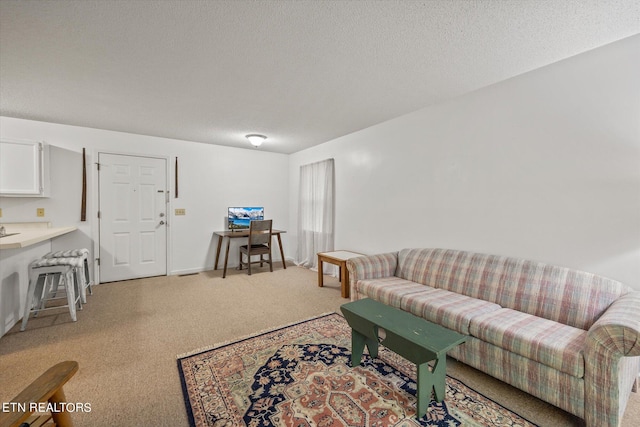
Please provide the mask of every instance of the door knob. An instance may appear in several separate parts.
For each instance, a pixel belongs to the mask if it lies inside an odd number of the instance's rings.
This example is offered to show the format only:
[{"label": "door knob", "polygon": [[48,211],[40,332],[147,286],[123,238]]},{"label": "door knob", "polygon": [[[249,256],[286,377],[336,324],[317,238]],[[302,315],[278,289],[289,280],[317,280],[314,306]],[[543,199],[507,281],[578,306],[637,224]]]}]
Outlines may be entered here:
[{"label": "door knob", "polygon": [[159,215],[160,217],[164,217],[165,215],[162,211]]},{"label": "door knob", "polygon": [[162,225],[166,224],[165,223],[165,222],[161,220],[159,224]]}]

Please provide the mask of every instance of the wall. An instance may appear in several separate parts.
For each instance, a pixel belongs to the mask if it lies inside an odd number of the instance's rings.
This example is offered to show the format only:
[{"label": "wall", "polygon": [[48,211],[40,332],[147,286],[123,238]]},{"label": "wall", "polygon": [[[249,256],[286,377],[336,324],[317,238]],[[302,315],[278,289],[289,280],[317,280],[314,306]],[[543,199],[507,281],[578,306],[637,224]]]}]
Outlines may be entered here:
[{"label": "wall", "polygon": [[[97,149],[180,158],[180,199],[171,198],[170,209],[186,208],[186,217],[170,216],[172,249],[169,270],[175,274],[212,269],[215,247],[211,232],[223,228],[228,205],[262,204],[276,227],[290,231],[282,236],[286,255],[296,253],[297,182],[300,165],[332,157],[336,160],[336,248],[372,253],[396,250],[405,247],[448,247],[523,257],[590,271],[618,279],[640,290],[640,78],[640,36],[634,36],[444,103],[438,104],[289,156],[270,153],[48,123],[0,117],[1,137],[47,141],[52,147],[52,197],[48,199],[0,199],[3,215],[0,222],[36,221],[35,207],[46,207],[46,218],[56,226],[75,225],[81,230],[54,240],[53,248],[92,245],[94,194],[88,193],[88,222],[80,223],[81,147],[87,147],[89,166]],[[253,176],[266,162],[268,168],[257,185]],[[230,265],[237,264],[237,250],[232,247]],[[89,175],[89,188],[93,188],[93,171]]]},{"label": "wall", "polygon": [[440,104],[432,106],[291,155],[290,164],[290,253],[295,255],[299,165],[333,157],[336,169],[336,248],[369,253],[392,251],[407,247],[446,247],[527,258],[585,270],[611,277],[640,290],[640,78],[640,36],[634,36]]},{"label": "wall", "polygon": [[[99,151],[167,156],[171,164],[170,181],[169,231],[171,244],[169,270],[172,275],[213,269],[216,245],[212,232],[226,228],[225,219],[228,206],[256,205],[265,207],[265,214],[274,220],[273,227],[288,230],[288,156],[261,151],[252,148],[241,149],[176,140],[4,117],[0,117],[0,137],[5,138],[35,140],[43,140],[51,146],[51,197],[46,199],[0,197],[0,204],[3,214],[0,222],[31,222],[40,220],[51,221],[54,226],[77,226],[79,230],[69,235],[54,239],[52,243],[53,250],[72,247],[92,247],[97,204],[95,191],[97,187],[94,162]],[[88,181],[87,222],[80,222],[82,167],[82,147],[87,151]],[[174,199],[174,163],[176,155],[179,159],[179,199]],[[238,261],[237,248],[238,242],[232,242],[229,265],[236,266]],[[45,207],[46,218],[36,218],[36,207]],[[186,208],[186,216],[173,216],[175,208]],[[283,234],[283,246],[287,252],[287,234]],[[274,260],[280,258],[278,253],[274,253]]]}]

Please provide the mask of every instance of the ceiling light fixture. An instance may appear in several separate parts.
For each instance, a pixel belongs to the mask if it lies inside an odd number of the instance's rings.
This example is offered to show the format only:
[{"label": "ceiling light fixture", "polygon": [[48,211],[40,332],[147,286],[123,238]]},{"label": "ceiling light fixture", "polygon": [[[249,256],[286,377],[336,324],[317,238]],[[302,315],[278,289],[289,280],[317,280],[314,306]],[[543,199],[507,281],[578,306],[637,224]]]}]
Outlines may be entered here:
[{"label": "ceiling light fixture", "polygon": [[267,138],[266,136],[258,134],[248,134],[250,135],[246,135],[246,137],[252,145],[256,148],[260,146]]}]

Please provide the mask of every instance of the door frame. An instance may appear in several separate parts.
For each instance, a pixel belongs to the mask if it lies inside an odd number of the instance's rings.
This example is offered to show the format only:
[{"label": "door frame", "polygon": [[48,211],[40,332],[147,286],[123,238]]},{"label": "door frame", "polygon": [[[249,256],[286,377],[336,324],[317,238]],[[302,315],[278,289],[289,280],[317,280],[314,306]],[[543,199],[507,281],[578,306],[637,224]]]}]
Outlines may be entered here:
[{"label": "door frame", "polygon": [[93,250],[94,258],[93,262],[94,284],[100,284],[100,270],[97,259],[100,253],[100,222],[98,216],[100,196],[98,165],[99,155],[104,154],[140,157],[145,157],[165,160],[165,175],[167,196],[165,196],[167,201],[166,227],[166,276],[169,276],[172,270],[171,259],[172,248],[171,227],[171,219],[172,193],[170,174],[170,162],[171,156],[130,152],[126,152],[102,149],[94,149],[92,152],[90,168],[91,172],[92,190],[91,213],[92,217],[91,228],[91,232],[93,243]]}]

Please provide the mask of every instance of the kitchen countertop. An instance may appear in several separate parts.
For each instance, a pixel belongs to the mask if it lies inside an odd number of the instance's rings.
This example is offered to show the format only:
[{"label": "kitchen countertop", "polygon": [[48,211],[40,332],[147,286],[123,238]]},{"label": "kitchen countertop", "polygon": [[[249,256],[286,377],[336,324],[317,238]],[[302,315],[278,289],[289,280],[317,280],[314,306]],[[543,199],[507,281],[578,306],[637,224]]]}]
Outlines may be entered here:
[{"label": "kitchen countertop", "polygon": [[41,223],[10,223],[4,224],[7,234],[18,233],[10,236],[0,237],[0,249],[13,249],[22,248],[42,242],[52,238],[66,234],[76,230],[76,226],[62,227],[50,227],[50,223],[45,222]]}]

